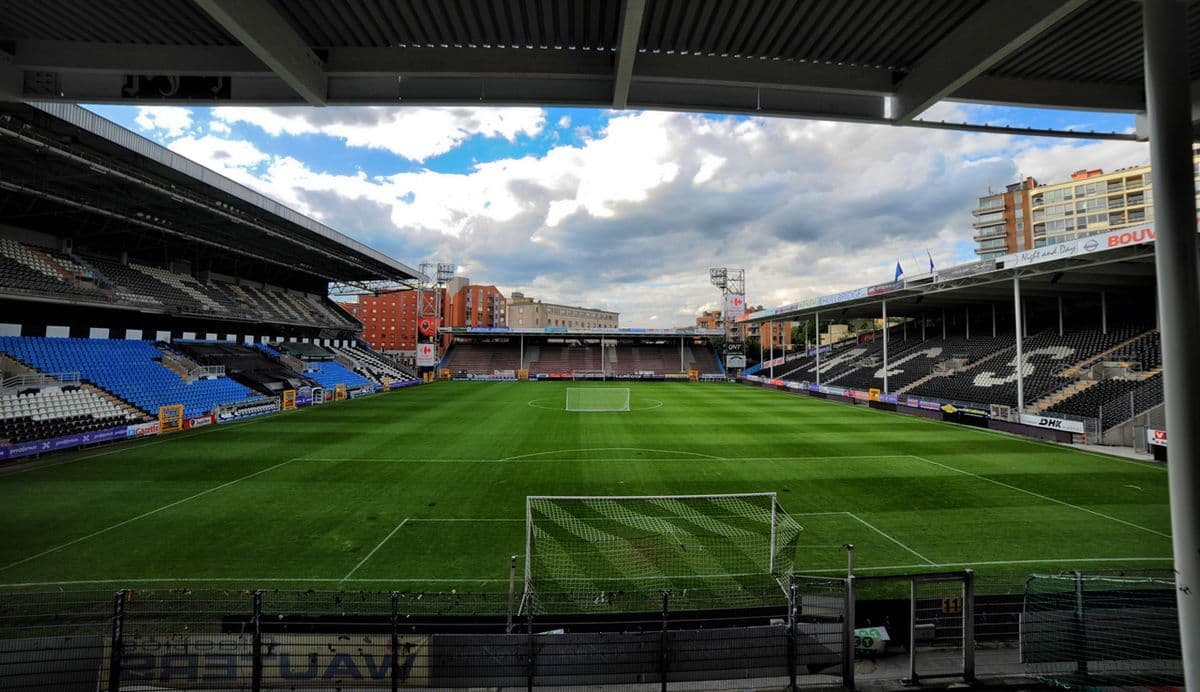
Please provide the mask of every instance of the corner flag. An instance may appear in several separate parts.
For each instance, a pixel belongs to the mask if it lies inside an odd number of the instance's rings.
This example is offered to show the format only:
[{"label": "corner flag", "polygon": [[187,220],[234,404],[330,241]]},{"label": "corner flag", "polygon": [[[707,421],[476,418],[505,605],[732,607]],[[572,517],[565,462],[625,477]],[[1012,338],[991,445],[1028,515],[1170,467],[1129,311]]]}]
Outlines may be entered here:
[{"label": "corner flag", "polygon": [[895,272],[894,281],[898,281],[903,274],[903,270],[899,261],[897,261]]}]

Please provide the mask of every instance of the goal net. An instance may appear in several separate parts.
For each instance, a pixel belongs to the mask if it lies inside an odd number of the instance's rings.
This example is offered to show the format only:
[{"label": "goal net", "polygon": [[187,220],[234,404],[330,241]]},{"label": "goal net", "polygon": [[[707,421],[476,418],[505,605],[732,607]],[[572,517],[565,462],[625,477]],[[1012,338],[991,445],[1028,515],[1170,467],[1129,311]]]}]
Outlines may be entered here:
[{"label": "goal net", "polygon": [[566,410],[581,412],[630,411],[630,390],[626,388],[604,387],[569,387],[566,393]]},{"label": "goal net", "polygon": [[527,497],[525,592],[603,591],[641,588],[735,587],[753,582],[763,584],[763,577],[789,575],[794,565],[797,540],[802,527],[781,508],[774,493],[715,495],[582,497],[536,496]]}]

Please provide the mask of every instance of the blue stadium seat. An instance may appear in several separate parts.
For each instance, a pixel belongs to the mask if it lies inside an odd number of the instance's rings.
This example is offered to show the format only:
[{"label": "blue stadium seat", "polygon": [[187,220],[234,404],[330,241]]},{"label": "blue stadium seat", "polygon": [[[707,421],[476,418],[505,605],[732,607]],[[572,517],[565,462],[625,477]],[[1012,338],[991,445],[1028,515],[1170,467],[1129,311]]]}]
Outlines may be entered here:
[{"label": "blue stadium seat", "polygon": [[149,414],[156,415],[161,406],[183,404],[186,417],[206,414],[219,405],[261,398],[254,391],[228,378],[203,379],[188,383],[160,363],[161,353],[150,341],[98,339],[28,337],[0,337],[0,350],[36,369],[46,373],[78,372],[81,378],[123,399]]},{"label": "blue stadium seat", "polygon": [[357,374],[335,361],[322,361],[318,362],[306,362],[307,370],[305,376],[315,381],[324,388],[331,389],[338,384],[344,384],[347,388],[363,385],[372,385],[371,381]]}]

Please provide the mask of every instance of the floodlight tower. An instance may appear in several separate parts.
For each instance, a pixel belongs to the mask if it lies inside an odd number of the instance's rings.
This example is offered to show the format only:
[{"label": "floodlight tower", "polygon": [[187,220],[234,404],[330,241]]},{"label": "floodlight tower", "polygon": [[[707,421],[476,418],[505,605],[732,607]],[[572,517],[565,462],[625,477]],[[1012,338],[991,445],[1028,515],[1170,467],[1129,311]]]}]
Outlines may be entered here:
[{"label": "floodlight tower", "polygon": [[719,267],[709,269],[711,284],[722,291],[721,310],[721,323],[723,327],[725,343],[726,367],[745,368],[744,341],[741,328],[733,320],[745,312],[745,269]]},{"label": "floodlight tower", "polygon": [[[420,326],[423,318],[433,318],[435,324],[440,326],[443,315],[443,297],[446,284],[455,276],[456,264],[437,262],[425,261],[420,263],[419,270],[422,277],[419,283],[417,301],[417,314],[414,344],[419,344],[421,340]],[[428,339],[428,343],[437,343],[438,336],[436,330]]]}]

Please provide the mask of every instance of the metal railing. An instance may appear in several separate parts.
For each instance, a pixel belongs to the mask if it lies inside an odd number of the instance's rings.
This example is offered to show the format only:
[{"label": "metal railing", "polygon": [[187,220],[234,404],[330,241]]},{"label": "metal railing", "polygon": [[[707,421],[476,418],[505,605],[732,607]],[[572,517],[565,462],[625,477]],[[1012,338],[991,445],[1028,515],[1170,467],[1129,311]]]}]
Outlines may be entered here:
[{"label": "metal railing", "polygon": [[49,373],[29,373],[16,375],[5,378],[0,382],[0,391],[14,389],[68,385],[78,385],[81,379],[79,372]]},{"label": "metal railing", "polygon": [[[542,605],[516,613],[507,593],[158,588],[46,593],[0,592],[0,689],[93,690],[203,688],[263,690],[308,688],[353,689],[532,687],[633,684],[686,690],[702,681],[725,681],[740,688],[840,687],[950,677],[972,681],[976,675],[1031,675],[1041,678],[1066,666],[1078,673],[1082,657],[1065,634],[1078,631],[1070,611],[1073,578],[1042,578],[1037,589],[1015,577],[977,578],[966,569],[958,572],[840,577],[796,576],[757,587],[644,590],[536,594]],[[1168,579],[1090,579],[1085,632],[1096,642],[1116,624],[1126,632],[1157,633],[1145,648],[1111,637],[1107,646],[1088,649],[1094,660],[1141,662],[1122,671],[1122,684],[1164,680],[1162,673],[1177,669],[1177,642],[1172,649],[1173,596]],[[874,661],[855,672],[856,659]]]}]

